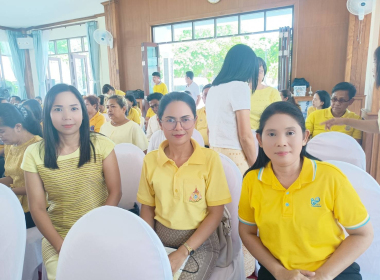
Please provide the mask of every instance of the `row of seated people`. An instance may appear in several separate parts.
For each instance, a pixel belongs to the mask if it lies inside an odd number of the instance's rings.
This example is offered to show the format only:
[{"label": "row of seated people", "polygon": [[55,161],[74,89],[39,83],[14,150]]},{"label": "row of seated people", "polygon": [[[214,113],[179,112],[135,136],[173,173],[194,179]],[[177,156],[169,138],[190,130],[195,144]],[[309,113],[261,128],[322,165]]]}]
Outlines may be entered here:
[{"label": "row of seated people", "polygon": [[[243,169],[244,178],[239,208],[240,236],[248,251],[260,261],[259,279],[361,279],[355,259],[370,246],[373,234],[367,211],[350,183],[340,170],[333,166],[308,157],[304,150],[309,136],[302,113],[299,108],[288,102],[274,102],[265,109],[260,118],[257,133],[260,146],[259,153],[249,168]],[[89,116],[83,99],[75,87],[62,84],[54,86],[48,93],[44,103],[44,131],[43,140],[39,122],[28,109],[15,107],[9,104],[0,104],[0,138],[10,147],[6,154],[10,156],[10,167],[0,182],[10,186],[20,198],[26,217],[35,223],[45,238],[42,242],[43,256],[49,279],[55,279],[56,268],[62,243],[68,231],[77,220],[90,210],[102,205],[118,205],[121,195],[119,168],[113,148],[115,144],[108,137],[89,131]],[[229,66],[230,56],[238,54],[243,57],[240,62],[249,64],[252,70],[257,60],[253,50],[240,47],[230,49],[219,75],[208,93],[207,101],[215,106],[207,106],[207,116],[214,125],[208,125],[211,149],[203,148],[191,138],[197,117],[195,99],[184,93],[169,93],[160,100],[157,115],[166,139],[157,150],[145,156],[137,199],[142,205],[140,216],[153,228],[166,246],[179,248],[169,256],[173,272],[177,270],[190,253],[193,257],[186,264],[185,271],[199,271],[190,275],[183,273],[182,279],[208,279],[214,268],[218,253],[214,232],[223,214],[223,206],[232,200],[217,151],[235,150],[215,144],[216,135],[222,133],[220,127],[222,120],[228,132],[225,141],[239,139],[240,134],[237,125],[232,130],[229,122],[239,120],[241,115],[248,116],[245,109],[236,110],[236,119],[228,115],[230,109],[223,110],[224,102],[214,102],[221,99],[234,109],[248,105],[231,100],[227,93],[234,87],[243,89],[245,98],[250,96],[248,81],[253,74],[246,75],[246,82],[222,79],[224,68]],[[346,239],[338,222],[345,227],[351,237]],[[227,113],[227,118],[220,118],[215,109],[220,113]],[[253,137],[249,124],[249,135]],[[252,84],[253,93],[257,86]]]}]

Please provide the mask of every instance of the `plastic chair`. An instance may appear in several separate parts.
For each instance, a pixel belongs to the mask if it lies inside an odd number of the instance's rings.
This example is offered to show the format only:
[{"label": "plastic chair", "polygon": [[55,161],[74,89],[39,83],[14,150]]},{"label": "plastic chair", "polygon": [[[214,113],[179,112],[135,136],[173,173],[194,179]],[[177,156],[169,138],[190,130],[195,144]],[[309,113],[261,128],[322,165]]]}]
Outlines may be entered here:
[{"label": "plastic chair", "polygon": [[360,269],[363,279],[380,279],[380,257],[379,259],[380,244],[380,186],[370,175],[358,167],[346,162],[328,160],[328,162],[338,167],[347,177],[355,189],[366,208],[370,216],[370,220],[374,229],[374,239],[371,245],[356,261],[360,266]]},{"label": "plastic chair", "polygon": [[306,147],[306,151],[311,155],[319,159],[324,161],[329,160],[335,160],[350,163],[366,171],[366,159],[365,154],[362,148],[354,138],[343,133],[337,132],[327,132],[319,134],[311,139],[308,143]]},{"label": "plastic chair", "polygon": [[116,145],[114,149],[117,159],[121,178],[122,190],[122,197],[120,201],[118,206],[124,209],[128,210],[133,208],[136,201],[140,178],[142,169],[143,161],[145,154],[141,150],[141,149],[134,145],[129,143],[123,143]]},{"label": "plastic chair", "polygon": [[173,280],[171,269],[167,254],[160,240],[152,228],[144,221],[133,213],[117,207],[108,206],[104,206],[92,210],[77,221],[67,234],[61,249],[57,270],[57,280],[81,280],[85,279],[98,280],[110,279],[114,280],[137,279]]},{"label": "plastic chair", "polygon": [[22,280],[38,280],[39,275],[38,274],[42,266],[42,253],[41,242],[43,237],[37,227],[27,229],[26,240],[25,255],[24,260],[23,273]]},{"label": "plastic chair", "polygon": [[[151,137],[149,143],[148,149],[147,152],[150,152],[158,149],[160,144],[164,141],[166,140],[166,138],[163,131],[161,130],[157,130],[159,131],[154,132]],[[202,136],[199,131],[198,132],[195,128],[193,131],[192,138],[197,141],[200,146],[203,147],[204,147],[204,141]]]},{"label": "plastic chair", "polygon": [[26,238],[26,229],[25,218],[23,210],[19,200],[10,188],[0,183],[0,263],[0,278],[10,280],[20,280],[22,277],[25,252]]},{"label": "plastic chair", "polygon": [[232,218],[231,223],[231,233],[233,252],[233,261],[229,266],[224,268],[216,267],[210,279],[211,280],[245,280],[244,259],[242,249],[242,243],[239,235],[238,228],[239,223],[238,218],[238,205],[240,198],[242,181],[242,177],[240,172],[238,168],[234,162],[226,156],[222,154],[219,154],[223,165],[224,171],[228,184],[230,192],[232,198],[232,202],[226,205],[230,213]]}]

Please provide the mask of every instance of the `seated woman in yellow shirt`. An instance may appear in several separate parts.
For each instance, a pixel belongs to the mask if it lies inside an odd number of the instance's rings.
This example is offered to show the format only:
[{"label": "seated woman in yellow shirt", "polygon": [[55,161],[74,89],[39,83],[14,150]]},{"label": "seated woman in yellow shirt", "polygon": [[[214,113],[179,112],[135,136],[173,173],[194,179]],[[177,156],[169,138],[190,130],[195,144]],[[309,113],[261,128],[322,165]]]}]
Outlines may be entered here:
[{"label": "seated woman in yellow shirt", "polygon": [[[260,147],[257,162],[245,173],[239,206],[239,233],[244,244],[261,265],[257,279],[273,280],[278,279],[322,279],[351,280],[362,279],[355,261],[371,244],[373,237],[373,229],[367,212],[358,195],[344,174],[336,167],[331,164],[311,159],[306,153],[306,145],[309,133],[306,129],[302,111],[287,102],[277,102],[267,107],[261,116],[259,129],[257,130]],[[345,228],[350,237],[345,238],[345,234],[340,225]]]},{"label": "seated woman in yellow shirt", "polygon": [[148,141],[146,136],[143,131],[138,124],[134,122],[129,120],[126,116],[127,106],[125,98],[117,95],[114,95],[108,98],[107,105],[107,110],[111,121],[104,124],[101,128],[100,133],[105,135],[111,139],[115,144],[124,143],[129,143],[133,144],[138,147],[143,151],[146,152],[148,145]]},{"label": "seated woman in yellow shirt", "polygon": [[215,231],[221,221],[225,204],[231,202],[231,198],[224,172],[218,153],[212,150],[200,147],[191,137],[193,132],[196,119],[196,106],[192,97],[182,92],[173,92],[166,95],[161,99],[158,114],[161,127],[167,140],[160,145],[159,149],[151,152],[144,158],[143,168],[137,198],[142,205],[140,216],[154,229],[165,246],[178,249],[169,255],[170,263],[174,274],[179,269],[189,255],[191,256],[186,263],[180,279],[209,279],[215,267],[219,252],[219,244],[217,235]]},{"label": "seated woman in yellow shirt", "polygon": [[40,123],[40,121],[35,119],[31,111],[22,106],[19,110],[12,104],[7,103],[5,104],[0,104],[0,137],[5,145],[4,149],[5,165],[5,177],[0,178],[0,183],[6,185],[12,189],[19,199],[24,211],[26,224],[26,228],[30,228],[35,226],[29,210],[25,186],[24,172],[21,168],[21,165],[25,151],[28,146],[41,140],[42,134]]},{"label": "seated woman in yellow shirt", "polygon": [[106,119],[104,115],[99,112],[99,99],[98,97],[93,95],[89,95],[84,98],[84,100],[89,118],[90,120],[90,131],[99,132],[101,127],[106,121]]},{"label": "seated woman in yellow shirt", "polygon": [[126,94],[128,95],[125,95],[126,100],[128,105],[129,105],[129,107],[134,109],[139,113],[139,117],[143,116],[142,115],[142,113],[140,109],[137,105],[137,102],[134,96],[130,94]]}]

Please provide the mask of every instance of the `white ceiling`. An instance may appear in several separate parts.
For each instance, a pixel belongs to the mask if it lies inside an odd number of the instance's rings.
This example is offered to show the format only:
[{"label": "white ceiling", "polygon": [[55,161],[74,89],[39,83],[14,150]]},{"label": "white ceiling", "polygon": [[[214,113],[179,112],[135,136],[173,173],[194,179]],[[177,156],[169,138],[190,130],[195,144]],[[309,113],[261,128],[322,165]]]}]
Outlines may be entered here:
[{"label": "white ceiling", "polygon": [[104,7],[100,4],[107,0],[0,0],[1,6],[0,26],[15,28],[24,28],[74,19],[90,16],[104,12]]}]

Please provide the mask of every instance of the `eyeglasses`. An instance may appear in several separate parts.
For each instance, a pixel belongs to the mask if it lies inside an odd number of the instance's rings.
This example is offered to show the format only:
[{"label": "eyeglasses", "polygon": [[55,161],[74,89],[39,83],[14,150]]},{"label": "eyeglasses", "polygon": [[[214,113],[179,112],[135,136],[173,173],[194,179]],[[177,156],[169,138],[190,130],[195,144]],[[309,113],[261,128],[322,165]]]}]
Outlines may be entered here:
[{"label": "eyeglasses", "polygon": [[155,105],[153,105],[149,107],[153,109],[159,106],[158,104],[153,104]]},{"label": "eyeglasses", "polygon": [[349,100],[339,99],[335,98],[331,98],[331,102],[342,104],[351,101]]},{"label": "eyeglasses", "polygon": [[164,128],[167,130],[171,131],[175,129],[177,125],[178,122],[180,122],[181,127],[185,130],[189,130],[190,129],[194,126],[195,122],[195,119],[188,118],[184,118],[179,121],[175,120],[176,119],[171,119],[161,120],[161,122]]}]

